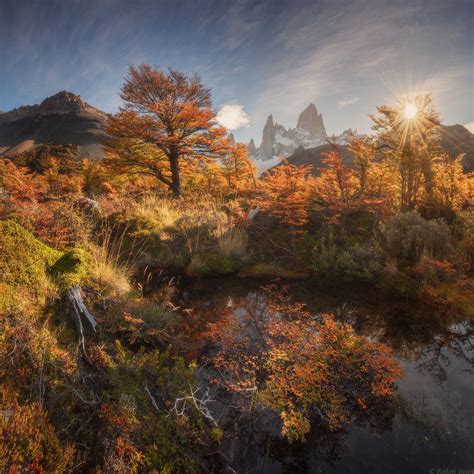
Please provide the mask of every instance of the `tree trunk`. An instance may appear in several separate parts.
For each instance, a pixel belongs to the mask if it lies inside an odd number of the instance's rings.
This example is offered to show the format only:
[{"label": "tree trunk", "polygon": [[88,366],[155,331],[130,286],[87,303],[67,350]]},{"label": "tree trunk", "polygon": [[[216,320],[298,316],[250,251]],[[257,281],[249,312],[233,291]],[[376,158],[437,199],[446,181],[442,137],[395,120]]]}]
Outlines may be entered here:
[{"label": "tree trunk", "polygon": [[172,147],[170,151],[169,159],[171,171],[171,190],[175,198],[179,198],[181,194],[180,172],[179,165],[179,156],[178,151],[176,147]]}]

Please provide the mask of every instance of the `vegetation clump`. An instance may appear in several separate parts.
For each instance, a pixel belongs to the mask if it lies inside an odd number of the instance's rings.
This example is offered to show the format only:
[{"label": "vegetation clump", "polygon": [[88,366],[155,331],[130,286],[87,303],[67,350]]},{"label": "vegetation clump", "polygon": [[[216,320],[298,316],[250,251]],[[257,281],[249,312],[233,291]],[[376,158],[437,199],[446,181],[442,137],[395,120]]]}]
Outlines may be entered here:
[{"label": "vegetation clump", "polygon": [[13,287],[19,294],[23,292],[43,301],[51,285],[48,278],[48,269],[61,257],[61,252],[54,250],[43,243],[30,232],[12,220],[0,221],[0,273],[2,284],[2,294],[6,295],[11,292]]}]

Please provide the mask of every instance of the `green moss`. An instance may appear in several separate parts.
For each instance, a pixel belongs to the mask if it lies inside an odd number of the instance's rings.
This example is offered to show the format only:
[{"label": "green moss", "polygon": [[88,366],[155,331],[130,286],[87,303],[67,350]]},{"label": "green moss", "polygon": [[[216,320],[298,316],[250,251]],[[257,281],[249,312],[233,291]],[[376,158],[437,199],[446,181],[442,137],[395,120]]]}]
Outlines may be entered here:
[{"label": "green moss", "polygon": [[90,254],[82,248],[76,248],[63,254],[53,265],[50,270],[51,275],[54,277],[61,289],[66,289],[75,285],[79,285],[85,282],[90,274],[91,260]]},{"label": "green moss", "polygon": [[194,277],[220,275],[227,275],[235,273],[241,268],[241,262],[234,257],[224,256],[218,254],[204,253],[193,255],[190,263],[185,270],[187,274]]},{"label": "green moss", "polygon": [[222,439],[224,435],[223,431],[218,427],[214,427],[211,431],[211,439],[216,442],[220,442]]},{"label": "green moss", "polygon": [[0,222],[0,278],[3,284],[15,288],[25,288],[35,296],[39,296],[44,293],[48,283],[47,273],[47,269],[61,256],[61,252],[53,249],[43,243],[39,240],[30,232],[15,222],[10,220]]},{"label": "green moss", "polygon": [[262,262],[258,262],[250,265],[246,266],[239,271],[239,276],[246,277],[262,278],[265,277],[276,277],[292,279],[297,279],[306,278],[309,274],[306,272],[296,271],[275,266],[269,263]]},{"label": "green moss", "polygon": [[4,284],[0,284],[0,316],[7,313],[14,309],[20,300],[20,295],[16,288],[10,285]]}]

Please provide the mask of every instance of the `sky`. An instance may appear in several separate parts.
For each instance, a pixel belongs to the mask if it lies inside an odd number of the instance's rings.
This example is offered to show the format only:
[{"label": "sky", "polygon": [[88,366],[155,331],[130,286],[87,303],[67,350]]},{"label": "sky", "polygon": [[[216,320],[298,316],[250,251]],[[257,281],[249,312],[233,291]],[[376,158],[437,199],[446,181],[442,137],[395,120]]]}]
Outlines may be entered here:
[{"label": "sky", "polygon": [[21,105],[37,103],[60,90],[68,90],[79,95],[90,104],[108,112],[115,112],[121,104],[119,92],[129,65],[144,63],[163,68],[171,67],[187,73],[198,72],[205,85],[212,89],[213,105],[221,122],[230,128],[239,141],[248,141],[252,136],[259,145],[265,119],[272,112],[275,122],[294,127],[300,112],[312,101],[323,115],[328,134],[339,133],[350,127],[364,133],[370,129],[369,113],[373,113],[377,105],[394,102],[398,96],[415,92],[430,92],[445,124],[470,124],[474,132],[474,0],[364,0],[347,1],[329,0],[239,0],[235,1],[129,0],[0,0],[0,110],[8,110]]}]

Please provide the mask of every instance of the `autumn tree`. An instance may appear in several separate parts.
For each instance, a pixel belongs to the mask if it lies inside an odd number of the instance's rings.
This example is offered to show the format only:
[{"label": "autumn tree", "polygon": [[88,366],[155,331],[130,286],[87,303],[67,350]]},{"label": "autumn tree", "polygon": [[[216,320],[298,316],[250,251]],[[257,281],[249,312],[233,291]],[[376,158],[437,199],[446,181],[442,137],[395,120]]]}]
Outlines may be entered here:
[{"label": "autumn tree", "polygon": [[360,206],[362,192],[361,181],[357,177],[356,172],[344,164],[341,156],[338,152],[334,151],[326,154],[322,161],[327,167],[320,169],[320,175],[315,182],[315,193],[320,202],[330,211],[330,222],[336,223],[340,223],[344,226],[346,217]]},{"label": "autumn tree", "polygon": [[349,144],[349,148],[354,157],[354,170],[358,177],[360,188],[360,192],[363,193],[366,191],[369,179],[370,172],[374,165],[375,151],[373,144],[372,139],[368,137],[364,137],[354,136]]},{"label": "autumn tree", "polygon": [[247,146],[241,143],[237,143],[232,148],[228,154],[222,156],[221,160],[222,172],[227,184],[228,188],[233,191],[237,191],[255,185],[256,181],[256,168],[248,156]]},{"label": "autumn tree", "polygon": [[254,202],[261,208],[280,220],[283,223],[291,226],[293,233],[301,232],[301,228],[308,222],[308,216],[309,200],[311,189],[310,183],[311,179],[310,175],[311,165],[296,166],[291,164],[284,160],[281,165],[269,171],[264,177],[260,179],[258,192]]},{"label": "autumn tree", "polygon": [[121,90],[121,97],[126,104],[118,114],[110,118],[107,130],[111,137],[108,143],[108,163],[114,168],[127,173],[149,175],[153,176],[162,183],[178,198],[181,193],[181,170],[183,162],[199,160],[205,158],[218,158],[228,151],[228,142],[225,129],[217,125],[212,107],[210,90],[204,87],[199,76],[185,74],[172,69],[165,72],[144,64],[137,67],[131,66],[124,85]]},{"label": "autumn tree", "polygon": [[395,163],[398,175],[400,194],[400,207],[402,212],[413,210],[420,204],[423,190],[426,196],[425,203],[427,207],[432,206],[434,193],[433,159],[438,150],[438,137],[437,128],[440,124],[440,117],[433,106],[430,95],[401,100],[394,106],[384,105],[377,107],[378,113],[370,116],[374,123],[372,128],[376,133],[378,141],[377,150],[383,154],[385,158],[391,160]]},{"label": "autumn tree", "polygon": [[453,158],[448,153],[442,153],[435,159],[433,168],[434,182],[434,187],[433,191],[437,209],[442,216],[449,219],[456,212],[460,210],[464,203],[472,202],[474,187],[474,174],[464,174],[462,164],[462,155]]}]

